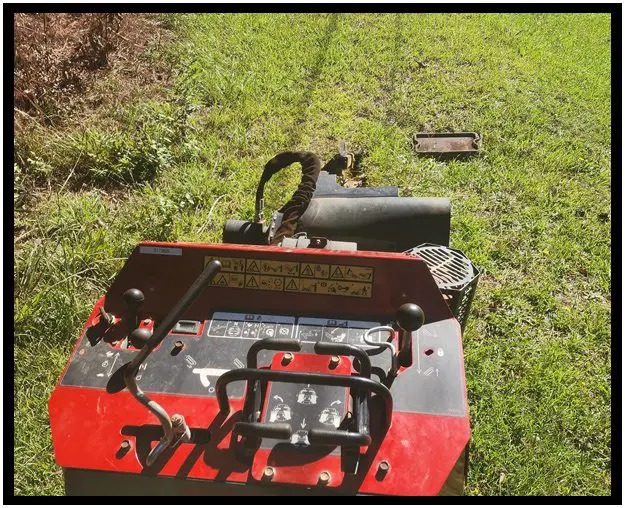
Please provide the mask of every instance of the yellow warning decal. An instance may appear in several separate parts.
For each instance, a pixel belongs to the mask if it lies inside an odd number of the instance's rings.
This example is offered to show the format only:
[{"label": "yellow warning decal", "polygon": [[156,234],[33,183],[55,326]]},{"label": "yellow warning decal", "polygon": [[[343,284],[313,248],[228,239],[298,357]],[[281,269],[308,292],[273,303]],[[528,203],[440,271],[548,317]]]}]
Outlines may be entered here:
[{"label": "yellow warning decal", "polygon": [[285,277],[284,290],[287,291],[291,291],[298,292],[300,289],[300,279],[295,277],[287,277],[286,279]]},{"label": "yellow warning decal", "polygon": [[327,281],[327,284],[321,284],[320,289],[324,294],[345,296],[364,297],[371,297],[371,290],[372,286],[371,284],[350,282]]},{"label": "yellow warning decal", "polygon": [[241,288],[245,287],[245,279],[243,274],[235,273],[229,273],[221,272],[212,280],[211,285],[223,287],[230,287]]},{"label": "yellow warning decal", "polygon": [[243,288],[244,286],[244,276],[243,274],[235,273],[229,273],[228,276],[229,287],[234,287]]},{"label": "yellow warning decal", "polygon": [[300,263],[300,277],[320,278],[327,279],[329,275],[330,271],[330,265],[325,264],[309,263]]},{"label": "yellow warning decal", "polygon": [[250,259],[246,260],[246,267],[245,269],[247,273],[260,273],[260,261],[255,259]]},{"label": "yellow warning decal", "polygon": [[275,275],[293,276],[297,277],[299,274],[299,263],[295,262],[287,262],[264,260],[260,260],[260,271],[262,274]]},{"label": "yellow warning decal", "polygon": [[[222,272],[230,272],[245,273],[245,259],[239,258],[220,257],[218,258],[222,265]],[[211,261],[216,257],[205,257],[205,266]]]},{"label": "yellow warning decal", "polygon": [[345,265],[331,265],[330,272],[330,279],[337,280],[365,282],[372,282],[374,270],[372,267],[368,267]]},{"label": "yellow warning decal", "polygon": [[277,276],[260,276],[260,285],[261,289],[277,291],[283,291],[284,285],[284,278]]},{"label": "yellow warning decal", "polygon": [[[218,287],[256,289],[261,290],[366,298],[372,298],[374,267],[347,265],[338,265],[257,259],[218,257],[222,264],[222,270],[214,279],[211,284]],[[205,265],[212,260],[215,256],[205,256]]]}]

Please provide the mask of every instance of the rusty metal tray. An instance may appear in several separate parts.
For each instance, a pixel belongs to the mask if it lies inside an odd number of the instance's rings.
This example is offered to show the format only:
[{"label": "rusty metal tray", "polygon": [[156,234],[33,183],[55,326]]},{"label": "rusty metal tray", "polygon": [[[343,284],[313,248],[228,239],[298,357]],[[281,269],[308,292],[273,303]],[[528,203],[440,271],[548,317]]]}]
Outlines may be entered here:
[{"label": "rusty metal tray", "polygon": [[421,156],[428,156],[443,159],[462,159],[479,154],[479,145],[480,137],[478,133],[472,132],[461,132],[459,133],[416,133],[413,137],[414,148],[417,154]]}]

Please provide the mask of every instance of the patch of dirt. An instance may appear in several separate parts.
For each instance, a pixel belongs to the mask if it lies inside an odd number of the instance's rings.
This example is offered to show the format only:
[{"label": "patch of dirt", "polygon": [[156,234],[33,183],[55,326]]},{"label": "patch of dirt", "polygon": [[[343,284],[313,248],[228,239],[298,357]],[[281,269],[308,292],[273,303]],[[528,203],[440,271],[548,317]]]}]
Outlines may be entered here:
[{"label": "patch of dirt", "polygon": [[134,65],[145,50],[159,43],[163,32],[155,15],[120,13],[16,13],[14,19],[15,38],[14,93],[14,119],[17,132],[26,120],[36,120],[46,125],[58,125],[83,106],[87,90],[118,62]]}]

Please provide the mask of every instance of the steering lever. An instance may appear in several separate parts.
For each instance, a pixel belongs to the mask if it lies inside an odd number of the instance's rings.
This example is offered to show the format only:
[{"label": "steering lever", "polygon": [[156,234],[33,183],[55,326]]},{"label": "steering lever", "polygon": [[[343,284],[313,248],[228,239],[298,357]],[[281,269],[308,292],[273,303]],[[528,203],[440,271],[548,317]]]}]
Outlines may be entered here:
[{"label": "steering lever", "polygon": [[149,355],[163,340],[192,304],[208,286],[221,269],[221,263],[216,259],[207,264],[203,271],[157,327],[153,334],[145,339],[145,344],[141,350],[127,366],[124,372],[124,380],[129,391],[137,401],[143,405],[158,418],[163,428],[164,434],[160,441],[150,452],[146,460],[146,466],[151,466],[163,452],[171,446],[188,439],[190,435],[190,431],[182,415],[174,415],[170,418],[167,412],[158,404],[150,399],[137,385],[136,378],[139,367]]}]

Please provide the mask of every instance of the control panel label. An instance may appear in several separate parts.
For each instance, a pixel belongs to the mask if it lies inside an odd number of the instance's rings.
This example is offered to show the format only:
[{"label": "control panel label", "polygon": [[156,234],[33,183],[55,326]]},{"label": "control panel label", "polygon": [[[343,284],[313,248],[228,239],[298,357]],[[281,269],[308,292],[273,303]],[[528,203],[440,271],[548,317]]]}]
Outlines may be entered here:
[{"label": "control panel label", "polygon": [[182,249],[180,248],[165,247],[155,246],[140,246],[139,250],[140,254],[152,254],[165,255],[169,255],[182,256]]},{"label": "control panel label", "polygon": [[[219,257],[223,269],[214,279],[211,284],[220,287],[254,289],[272,291],[290,292],[353,297],[362,298],[372,298],[374,267],[299,262],[241,258]],[[215,258],[211,256],[205,256],[205,265]]]}]

